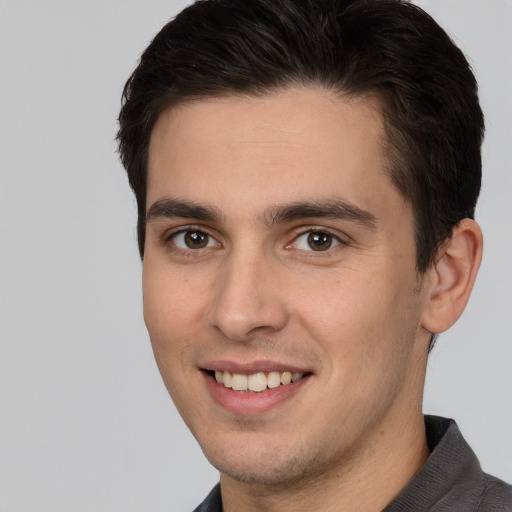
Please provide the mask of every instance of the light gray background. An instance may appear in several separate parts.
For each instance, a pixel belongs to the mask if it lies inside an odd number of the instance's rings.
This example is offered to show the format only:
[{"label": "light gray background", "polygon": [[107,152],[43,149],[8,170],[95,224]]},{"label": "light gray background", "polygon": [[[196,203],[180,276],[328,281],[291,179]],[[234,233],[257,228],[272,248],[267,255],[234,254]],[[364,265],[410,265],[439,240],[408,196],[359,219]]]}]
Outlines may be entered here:
[{"label": "light gray background", "polygon": [[[136,248],[134,202],[115,152],[114,138],[121,90],[140,53],[164,22],[184,6],[186,1],[84,0],[0,0],[0,259],[0,512],[149,511],[192,511],[217,479],[175,411],[157,372],[141,316],[140,267]],[[487,136],[484,149],[484,187],[477,216],[485,231],[485,258],[472,300],[459,324],[441,338],[430,360],[424,410],[456,418],[486,470],[512,482],[511,335],[512,271],[511,203],[512,73],[512,2],[508,0],[426,0],[420,2],[452,35],[470,57],[481,85],[481,100],[487,116]]]}]

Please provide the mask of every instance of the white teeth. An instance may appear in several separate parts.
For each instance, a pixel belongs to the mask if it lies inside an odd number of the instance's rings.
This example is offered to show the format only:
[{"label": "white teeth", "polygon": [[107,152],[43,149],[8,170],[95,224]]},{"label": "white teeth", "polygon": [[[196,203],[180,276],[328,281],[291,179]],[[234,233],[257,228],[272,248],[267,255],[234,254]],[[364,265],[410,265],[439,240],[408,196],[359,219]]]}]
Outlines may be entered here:
[{"label": "white teeth", "polygon": [[245,375],[237,374],[233,374],[231,384],[231,388],[238,391],[246,391],[248,388],[248,377]]},{"label": "white teeth", "polygon": [[281,376],[280,380],[282,385],[290,384],[291,380],[291,372],[283,372],[281,375]]},{"label": "white teeth", "polygon": [[232,374],[229,372],[224,372],[223,375],[222,382],[225,387],[230,388],[232,387]]},{"label": "white teeth", "polygon": [[279,372],[269,372],[267,379],[267,386],[272,389],[273,388],[278,387],[281,383],[280,375]]},{"label": "white teeth", "polygon": [[292,373],[287,371],[283,372],[272,371],[267,373],[259,372],[250,375],[238,374],[233,374],[229,372],[215,371],[215,378],[217,382],[227,388],[231,388],[237,391],[245,391],[260,392],[264,391],[268,388],[272,389],[282,385],[287,385],[293,382],[300,380],[305,374],[297,372]]},{"label": "white teeth", "polygon": [[267,388],[267,376],[263,373],[258,373],[248,376],[248,389],[255,392],[261,392]]}]

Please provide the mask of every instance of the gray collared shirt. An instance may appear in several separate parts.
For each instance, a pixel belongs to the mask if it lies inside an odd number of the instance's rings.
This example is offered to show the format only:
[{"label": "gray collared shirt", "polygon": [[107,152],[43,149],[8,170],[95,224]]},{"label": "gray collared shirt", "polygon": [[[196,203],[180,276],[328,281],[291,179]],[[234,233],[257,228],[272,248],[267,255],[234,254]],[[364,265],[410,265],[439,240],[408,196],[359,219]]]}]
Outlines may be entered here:
[{"label": "gray collared shirt", "polygon": [[[502,481],[483,472],[476,456],[464,439],[454,420],[433,416],[425,416],[427,439],[431,453],[429,459],[397,497],[382,512],[447,512],[512,512],[512,487]],[[193,512],[222,512],[222,504],[219,484],[211,492],[202,504],[197,507]]]}]

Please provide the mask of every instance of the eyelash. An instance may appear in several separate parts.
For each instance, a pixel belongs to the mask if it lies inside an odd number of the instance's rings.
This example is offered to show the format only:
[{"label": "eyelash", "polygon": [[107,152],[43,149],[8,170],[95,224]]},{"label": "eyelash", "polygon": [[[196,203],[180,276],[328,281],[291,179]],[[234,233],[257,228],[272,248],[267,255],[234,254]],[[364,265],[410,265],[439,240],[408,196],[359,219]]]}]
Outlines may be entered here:
[{"label": "eyelash", "polygon": [[[189,226],[181,227],[169,233],[166,233],[163,239],[163,244],[171,251],[190,257],[198,257],[200,252],[203,253],[203,249],[212,249],[208,245],[213,241],[217,247],[221,245],[208,231],[203,228],[198,226],[191,225]],[[297,243],[301,237],[313,234],[326,235],[331,238],[334,243],[324,250],[316,250],[298,249],[303,253],[308,255],[308,257],[316,257],[327,256],[336,247],[348,245],[348,242],[324,227],[309,227],[306,229],[302,229],[293,233],[293,240],[285,246],[285,249],[292,249]],[[184,235],[187,233],[200,233],[208,238],[207,246],[194,249],[181,247],[176,244],[175,239],[180,235]]]},{"label": "eyelash", "polygon": [[180,247],[176,244],[175,239],[180,235],[185,235],[188,233],[199,233],[209,238],[208,245],[213,240],[217,246],[221,246],[214,236],[213,236],[204,229],[198,226],[191,225],[189,226],[182,227],[171,232],[166,233],[163,240],[164,245],[172,251],[188,256],[198,256],[191,253],[200,252],[200,249],[209,249],[212,247],[201,247],[196,249]]},{"label": "eyelash", "polygon": [[286,246],[287,250],[298,243],[299,239],[307,235],[317,234],[320,235],[326,235],[332,239],[333,244],[324,250],[320,250],[316,251],[312,249],[310,250],[302,249],[301,252],[307,253],[308,257],[319,257],[323,256],[325,257],[337,247],[347,245],[347,241],[343,240],[340,236],[333,233],[324,227],[309,227],[295,233],[294,237],[291,243]]}]

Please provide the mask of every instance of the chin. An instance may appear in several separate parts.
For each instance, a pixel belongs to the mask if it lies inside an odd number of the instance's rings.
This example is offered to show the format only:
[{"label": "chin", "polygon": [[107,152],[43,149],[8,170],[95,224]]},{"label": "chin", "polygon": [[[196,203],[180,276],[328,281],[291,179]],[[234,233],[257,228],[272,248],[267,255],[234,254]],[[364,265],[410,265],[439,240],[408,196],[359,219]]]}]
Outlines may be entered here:
[{"label": "chin", "polygon": [[264,486],[284,486],[295,484],[301,480],[308,479],[321,472],[328,463],[315,448],[295,450],[291,452],[284,447],[276,448],[267,446],[261,450],[247,450],[247,445],[238,450],[232,445],[226,450],[203,450],[210,463],[222,474],[238,482]]}]

